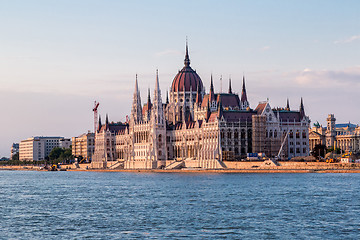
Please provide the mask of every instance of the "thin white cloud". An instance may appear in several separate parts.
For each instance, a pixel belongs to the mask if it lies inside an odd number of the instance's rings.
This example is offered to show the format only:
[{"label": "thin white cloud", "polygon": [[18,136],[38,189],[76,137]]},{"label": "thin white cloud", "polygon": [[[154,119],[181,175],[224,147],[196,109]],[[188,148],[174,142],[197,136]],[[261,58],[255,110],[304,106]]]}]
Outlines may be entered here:
[{"label": "thin white cloud", "polygon": [[164,56],[176,56],[183,55],[183,53],[181,51],[169,49],[170,50],[166,50],[159,52],[155,53],[155,55],[159,57]]},{"label": "thin white cloud", "polygon": [[259,49],[262,51],[266,51],[270,49],[270,46],[265,46]]},{"label": "thin white cloud", "polygon": [[350,38],[340,40],[334,41],[335,44],[348,43],[355,42],[353,41],[360,40],[360,35],[356,35],[349,37]]},{"label": "thin white cloud", "polygon": [[329,88],[342,86],[343,87],[351,85],[356,86],[360,84],[360,67],[354,67],[346,69],[334,71],[335,70],[315,70],[305,69],[301,72],[295,73],[294,81],[298,84],[303,86],[307,85],[313,87]]}]

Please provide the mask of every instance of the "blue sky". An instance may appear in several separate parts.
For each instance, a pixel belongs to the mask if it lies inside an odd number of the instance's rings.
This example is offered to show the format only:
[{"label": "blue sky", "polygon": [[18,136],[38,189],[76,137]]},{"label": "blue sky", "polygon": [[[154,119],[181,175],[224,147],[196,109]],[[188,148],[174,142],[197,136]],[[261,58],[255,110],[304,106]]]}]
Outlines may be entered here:
[{"label": "blue sky", "polygon": [[291,108],[299,108],[300,96],[304,98],[306,112],[313,122],[325,123],[327,113],[334,113],[339,122],[360,123],[359,99],[360,81],[360,1],[160,1],[91,1],[87,0],[65,1],[13,1],[0,1],[0,104],[2,111],[1,125],[5,126],[0,137],[0,156],[9,156],[11,144],[31,136],[46,135],[76,136],[93,128],[92,106],[94,100],[100,101],[100,115],[108,113],[112,121],[123,121],[130,112],[135,76],[137,72],[143,103],[146,99],[147,87],[153,89],[156,69],[159,69],[160,82],[163,94],[168,90],[174,77],[183,64],[185,40],[188,35],[191,65],[200,75],[207,90],[211,72],[216,82],[215,90],[220,91],[220,75],[224,79],[222,88],[227,90],[227,80],[231,74],[234,90],[240,92],[242,75],[245,74],[249,99],[252,109],[260,102],[269,98],[272,107],[283,106],[289,96]]}]

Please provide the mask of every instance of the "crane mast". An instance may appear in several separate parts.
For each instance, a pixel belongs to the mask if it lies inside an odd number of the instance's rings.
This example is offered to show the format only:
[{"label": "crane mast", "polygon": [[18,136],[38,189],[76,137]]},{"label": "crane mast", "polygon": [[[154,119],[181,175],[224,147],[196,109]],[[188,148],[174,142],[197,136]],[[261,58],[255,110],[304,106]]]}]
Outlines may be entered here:
[{"label": "crane mast", "polygon": [[95,101],[94,102],[94,106],[93,110],[94,114],[94,133],[96,132],[98,123],[98,112],[99,102]]}]

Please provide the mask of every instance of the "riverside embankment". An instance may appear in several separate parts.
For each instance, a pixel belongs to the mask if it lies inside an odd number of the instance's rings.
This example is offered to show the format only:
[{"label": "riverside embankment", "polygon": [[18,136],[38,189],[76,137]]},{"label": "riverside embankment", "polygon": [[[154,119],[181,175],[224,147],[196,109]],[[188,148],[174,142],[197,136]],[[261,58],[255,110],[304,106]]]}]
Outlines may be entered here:
[{"label": "riverside embankment", "polygon": [[[224,163],[227,168],[221,169],[211,169],[191,168],[173,169],[169,170],[161,169],[115,169],[111,170],[107,169],[91,169],[89,164],[79,164],[78,167],[74,164],[65,165],[61,165],[61,169],[65,169],[68,171],[91,171],[114,172],[135,172],[180,173],[315,173],[313,172],[322,173],[360,173],[360,163],[336,163],[314,162],[302,162],[280,161],[277,165],[266,162],[260,162],[256,161],[252,162],[239,162],[225,161]],[[38,166],[0,166],[0,170],[12,170],[35,171],[45,170]]]}]

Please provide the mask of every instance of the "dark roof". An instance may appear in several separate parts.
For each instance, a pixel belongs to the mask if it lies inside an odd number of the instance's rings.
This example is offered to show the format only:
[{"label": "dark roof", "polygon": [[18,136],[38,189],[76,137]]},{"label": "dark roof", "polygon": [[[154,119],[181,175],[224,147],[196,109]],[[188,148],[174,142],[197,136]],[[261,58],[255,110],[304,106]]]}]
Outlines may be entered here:
[{"label": "dark roof", "polygon": [[[215,94],[215,98],[218,104],[221,99],[221,103],[223,107],[224,108],[229,108],[229,107],[233,109],[238,108],[240,109],[240,100],[238,95],[237,94],[219,93],[220,94]],[[208,102],[209,96],[209,94],[205,95],[202,102],[201,107],[206,107]]]},{"label": "dark roof", "polygon": [[201,92],[203,89],[203,84],[201,79],[197,73],[190,66],[190,61],[188,51],[188,46],[186,43],[186,51],[183,70],[179,71],[178,73],[175,77],[172,83],[171,91],[176,92],[186,91],[190,91],[190,87],[192,91],[197,91],[197,90]]},{"label": "dark roof", "polygon": [[252,116],[256,114],[256,112],[254,111],[244,111],[238,110],[240,111],[224,111],[223,113],[224,119],[228,122],[244,122],[246,121],[251,122],[252,120]]},{"label": "dark roof", "polygon": [[175,77],[172,83],[171,91],[176,92],[186,91],[190,91],[190,87],[192,91],[197,91],[198,87],[200,92],[201,91],[203,90],[203,84],[201,79],[197,73],[189,66],[185,66],[182,70],[178,72],[178,73]]},{"label": "dark roof", "polygon": [[264,111],[264,107],[265,108],[267,103],[266,102],[264,103],[259,103],[257,107],[256,106],[255,111],[259,114],[260,114]]},{"label": "dark roof", "polygon": [[274,111],[275,116],[277,116],[277,113],[279,113],[280,121],[285,122],[300,122],[302,118],[301,119],[301,115],[299,111],[292,111],[281,110],[277,111]]},{"label": "dark roof", "polygon": [[100,128],[100,132],[106,130],[106,126],[110,132],[115,133],[122,131],[126,129],[127,126],[128,128],[128,124],[120,123],[108,123],[110,124],[105,125],[107,124],[102,125],[101,130]]},{"label": "dark roof", "polygon": [[217,94],[217,101],[218,103],[221,99],[221,103],[224,108],[230,107],[234,109],[235,108],[240,108],[240,100],[238,95],[236,94],[232,94],[220,93],[222,94]]},{"label": "dark roof", "polygon": [[[250,111],[244,110],[224,110],[222,113],[222,115],[227,122],[251,122],[252,120],[252,116],[257,114],[255,111],[251,110]],[[215,111],[211,113],[211,114],[208,121],[211,122],[215,121],[215,120],[219,115],[219,111]]]},{"label": "dark roof", "polygon": [[339,124],[335,124],[335,127],[338,128],[346,128],[347,127],[352,128],[356,128],[357,126],[357,125],[349,123],[341,123]]}]

